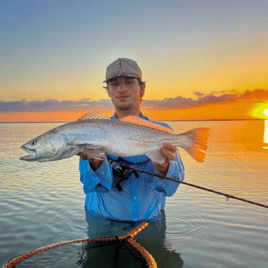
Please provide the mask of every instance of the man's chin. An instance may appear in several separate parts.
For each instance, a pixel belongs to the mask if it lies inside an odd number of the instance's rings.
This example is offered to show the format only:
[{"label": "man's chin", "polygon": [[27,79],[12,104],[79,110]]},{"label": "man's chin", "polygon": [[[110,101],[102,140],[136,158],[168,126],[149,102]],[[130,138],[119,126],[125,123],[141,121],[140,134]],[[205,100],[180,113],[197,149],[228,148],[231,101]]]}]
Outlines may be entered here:
[{"label": "man's chin", "polygon": [[121,105],[117,105],[116,108],[117,110],[122,111],[127,111],[132,109],[132,105],[128,104],[119,104]]}]

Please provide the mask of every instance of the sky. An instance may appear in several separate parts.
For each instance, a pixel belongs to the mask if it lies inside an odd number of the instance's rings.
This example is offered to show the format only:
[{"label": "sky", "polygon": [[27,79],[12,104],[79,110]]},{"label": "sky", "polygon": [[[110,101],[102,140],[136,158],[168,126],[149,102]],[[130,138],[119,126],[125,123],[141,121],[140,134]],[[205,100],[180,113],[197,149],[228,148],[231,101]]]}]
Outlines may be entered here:
[{"label": "sky", "polygon": [[42,0],[6,1],[0,0],[1,33],[0,38],[0,122],[27,121],[74,121],[91,108],[105,109],[111,113],[113,107],[102,82],[105,78],[106,67],[113,61],[120,57],[130,58],[137,61],[143,72],[143,79],[146,83],[146,90],[142,106],[143,112],[154,119],[165,120],[196,120],[268,118],[265,111],[268,107],[268,0],[251,1],[247,0],[218,0],[150,1],[146,0],[140,1],[108,1],[102,0],[96,1]]}]

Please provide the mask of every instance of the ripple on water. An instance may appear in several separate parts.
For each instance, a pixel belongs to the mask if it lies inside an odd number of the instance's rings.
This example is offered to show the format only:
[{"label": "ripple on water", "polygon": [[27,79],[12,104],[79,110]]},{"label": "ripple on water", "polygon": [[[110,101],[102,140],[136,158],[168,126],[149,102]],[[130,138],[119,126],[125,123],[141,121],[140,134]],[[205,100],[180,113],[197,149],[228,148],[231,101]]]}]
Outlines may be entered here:
[{"label": "ripple on water", "polygon": [[169,235],[175,235],[178,237],[187,237],[187,238],[199,235],[201,233],[202,233],[207,230],[210,224],[209,220],[206,218],[196,213],[192,213],[187,211],[183,211],[177,216],[167,216],[167,229],[166,234]]}]

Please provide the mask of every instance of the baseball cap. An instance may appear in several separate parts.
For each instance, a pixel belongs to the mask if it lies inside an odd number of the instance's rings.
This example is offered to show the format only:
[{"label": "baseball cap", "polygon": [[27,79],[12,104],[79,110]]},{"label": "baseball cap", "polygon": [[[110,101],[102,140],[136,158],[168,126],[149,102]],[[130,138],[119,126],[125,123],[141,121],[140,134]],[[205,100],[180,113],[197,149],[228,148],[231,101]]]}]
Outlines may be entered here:
[{"label": "baseball cap", "polygon": [[106,70],[106,80],[102,82],[107,82],[109,79],[120,76],[129,77],[134,77],[142,79],[142,74],[141,70],[136,61],[130,59],[124,58],[119,58],[108,66]]}]

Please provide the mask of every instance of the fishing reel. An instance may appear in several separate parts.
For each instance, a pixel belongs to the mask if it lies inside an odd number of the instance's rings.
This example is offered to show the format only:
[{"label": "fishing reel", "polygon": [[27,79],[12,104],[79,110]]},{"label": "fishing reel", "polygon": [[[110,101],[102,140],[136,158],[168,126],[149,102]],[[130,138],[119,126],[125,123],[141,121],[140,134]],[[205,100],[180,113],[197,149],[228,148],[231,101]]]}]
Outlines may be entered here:
[{"label": "fishing reel", "polygon": [[137,171],[131,170],[131,168],[124,167],[120,165],[121,164],[115,161],[110,160],[109,162],[110,162],[113,172],[113,175],[121,179],[116,183],[116,187],[121,193],[122,189],[122,186],[120,184],[121,182],[127,180],[134,172],[135,177],[138,178],[139,178]]}]

